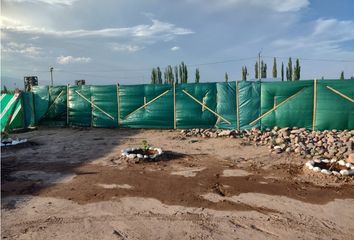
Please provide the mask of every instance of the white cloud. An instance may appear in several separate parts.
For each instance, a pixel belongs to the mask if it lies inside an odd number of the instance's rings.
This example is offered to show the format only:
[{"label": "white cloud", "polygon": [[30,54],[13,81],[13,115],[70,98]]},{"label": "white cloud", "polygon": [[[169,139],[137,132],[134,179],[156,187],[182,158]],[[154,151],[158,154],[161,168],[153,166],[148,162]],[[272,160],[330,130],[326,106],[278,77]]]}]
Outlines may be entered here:
[{"label": "white cloud", "polygon": [[9,42],[2,47],[2,52],[7,53],[12,53],[21,54],[28,57],[38,57],[42,52],[42,48],[34,46],[31,44],[18,43],[14,42]]},{"label": "white cloud", "polygon": [[173,39],[177,36],[182,35],[186,35],[194,33],[192,30],[186,28],[176,27],[173,23],[164,22],[154,19],[152,20],[152,24],[148,25],[138,25],[130,27],[114,28],[106,28],[95,30],[86,30],[82,29],[70,30],[63,31],[41,28],[24,24],[21,22],[2,16],[1,19],[1,30],[5,32],[12,32],[28,34],[40,35],[44,35],[56,37],[69,38],[94,37],[108,37],[129,38],[138,39],[159,40],[168,41]]},{"label": "white cloud", "polygon": [[6,2],[24,3],[42,4],[57,5],[71,5],[78,0],[3,0]]},{"label": "white cloud", "polygon": [[141,50],[145,48],[144,47],[136,45],[126,44],[113,44],[112,48],[114,51],[125,52],[136,52]]},{"label": "white cloud", "polygon": [[315,21],[313,25],[310,33],[302,36],[291,38],[283,39],[279,39],[273,42],[273,45],[280,47],[297,49],[300,48],[307,48],[311,47],[316,48],[328,48],[326,49],[334,48],[338,48],[337,44],[343,42],[347,41],[354,40],[354,21],[340,21],[336,19],[322,19],[322,18]]},{"label": "white cloud", "polygon": [[57,63],[62,65],[72,63],[87,63],[91,61],[92,59],[89,57],[80,57],[66,56],[62,56],[64,55],[57,57]]},{"label": "white cloud", "polygon": [[176,46],[175,46],[171,48],[171,51],[176,51],[180,49],[180,47]]},{"label": "white cloud", "polygon": [[283,55],[293,56],[296,54],[297,56],[330,59],[354,59],[354,51],[343,48],[343,43],[354,40],[354,21],[340,21],[336,19],[319,19],[313,22],[309,32],[306,32],[302,35],[296,37],[279,39],[272,42],[271,46],[275,49],[276,52],[280,52]]},{"label": "white cloud", "polygon": [[[216,0],[207,0],[209,1],[201,0],[188,0],[186,1],[192,2],[196,2],[210,7],[216,9],[220,8],[225,9],[223,8],[238,7],[248,5],[270,9],[277,12],[292,12],[301,10],[301,9],[306,7],[310,4],[309,0],[222,0],[224,1]],[[208,4],[205,3],[208,2]]]}]

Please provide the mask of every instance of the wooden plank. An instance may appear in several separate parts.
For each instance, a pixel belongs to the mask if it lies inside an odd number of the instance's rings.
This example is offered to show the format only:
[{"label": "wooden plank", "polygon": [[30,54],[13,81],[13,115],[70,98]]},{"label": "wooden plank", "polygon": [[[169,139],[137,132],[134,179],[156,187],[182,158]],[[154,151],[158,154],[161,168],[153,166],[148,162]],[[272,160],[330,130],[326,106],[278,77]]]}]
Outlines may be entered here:
[{"label": "wooden plank", "polygon": [[313,132],[315,130],[316,120],[316,115],[317,99],[317,79],[314,79],[314,91],[313,106],[313,119],[312,128]]},{"label": "wooden plank", "polygon": [[351,102],[352,103],[354,103],[354,99],[352,99],[348,96],[331,87],[327,86],[325,87],[327,88],[343,98]]},{"label": "wooden plank", "polygon": [[187,91],[183,90],[182,91],[191,98],[198,103],[203,107],[212,113],[216,116],[220,118],[224,121],[230,125],[231,125],[231,122],[226,119],[219,114],[214,111],[204,104],[197,99],[189,93]]},{"label": "wooden plank", "polygon": [[176,84],[174,81],[173,86],[173,99],[174,103],[173,108],[174,106],[174,129],[175,129],[177,128],[176,123]]},{"label": "wooden plank", "polygon": [[117,122],[119,128],[120,125],[120,101],[119,97],[120,99],[119,94],[119,84],[118,82],[116,86],[117,90]]},{"label": "wooden plank", "polygon": [[143,105],[127,115],[125,118],[126,119],[131,115],[135,113],[141,109],[146,107],[148,105],[155,101],[169,92],[171,90],[166,90],[166,91],[156,97]]},{"label": "wooden plank", "polygon": [[236,81],[236,89],[235,93],[236,101],[236,116],[237,126],[237,130],[240,130],[240,121],[239,106],[239,83],[240,82]]},{"label": "wooden plank", "polygon": [[259,117],[250,123],[250,125],[253,125],[260,120],[284,104],[290,100],[294,98],[302,92],[305,88],[302,88],[301,90],[294,94],[277,105],[270,109],[270,110],[263,114]]},{"label": "wooden plank", "polygon": [[76,90],[74,91],[85,100],[91,104],[91,106],[95,107],[96,108],[107,116],[113,120],[114,120],[114,117],[109,114],[99,107],[92,102],[84,96],[79,92]]}]

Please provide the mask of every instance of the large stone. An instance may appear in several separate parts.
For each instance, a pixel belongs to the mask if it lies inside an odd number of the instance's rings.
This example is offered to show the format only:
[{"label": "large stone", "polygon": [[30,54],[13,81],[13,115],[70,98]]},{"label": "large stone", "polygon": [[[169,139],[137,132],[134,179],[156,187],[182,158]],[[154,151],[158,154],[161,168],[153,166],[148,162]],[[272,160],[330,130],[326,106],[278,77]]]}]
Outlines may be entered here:
[{"label": "large stone", "polygon": [[346,161],[350,163],[354,164],[354,153],[350,153]]},{"label": "large stone", "polygon": [[278,144],[282,144],[284,141],[284,139],[280,137],[279,137],[275,139],[275,142]]},{"label": "large stone", "polygon": [[225,136],[229,136],[231,133],[231,131],[230,130],[224,130],[222,131],[217,135],[221,137]]}]

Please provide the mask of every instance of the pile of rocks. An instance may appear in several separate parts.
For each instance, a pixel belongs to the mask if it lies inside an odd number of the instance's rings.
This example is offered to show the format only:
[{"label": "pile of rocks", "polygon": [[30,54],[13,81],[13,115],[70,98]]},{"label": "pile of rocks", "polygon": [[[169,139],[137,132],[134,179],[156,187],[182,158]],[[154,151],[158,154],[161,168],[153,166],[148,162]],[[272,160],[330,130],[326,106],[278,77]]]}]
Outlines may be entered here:
[{"label": "pile of rocks", "polygon": [[232,130],[210,129],[194,129],[182,130],[181,133],[185,136],[196,136],[208,138],[224,137],[239,138],[249,142],[253,142],[257,145],[268,145],[271,153],[280,153],[285,152],[298,154],[310,159],[322,158],[339,160],[348,158],[349,154],[353,152],[354,148],[354,130],[348,130],[340,131],[336,130],[314,131],[309,131],[304,128],[281,128],[275,127],[272,129],[267,129],[263,131],[255,128],[248,130]]}]

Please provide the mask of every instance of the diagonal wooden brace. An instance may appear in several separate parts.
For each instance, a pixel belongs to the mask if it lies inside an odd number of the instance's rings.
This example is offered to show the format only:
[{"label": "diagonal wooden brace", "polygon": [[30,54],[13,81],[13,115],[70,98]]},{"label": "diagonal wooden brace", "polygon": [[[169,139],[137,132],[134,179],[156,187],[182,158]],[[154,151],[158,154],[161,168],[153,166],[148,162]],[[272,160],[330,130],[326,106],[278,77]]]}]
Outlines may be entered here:
[{"label": "diagonal wooden brace", "polygon": [[201,108],[204,108],[211,112],[212,113],[216,116],[224,121],[230,125],[231,125],[231,122],[226,119],[219,114],[214,111],[207,106],[203,103],[197,99],[189,93],[187,91],[183,90],[182,90],[184,93],[195,101],[203,107]]},{"label": "diagonal wooden brace", "polygon": [[[156,97],[143,105],[127,115],[125,118],[126,119],[130,116],[143,108],[144,108],[161,97],[168,93],[171,90],[166,90],[166,91]],[[146,101],[144,97],[144,102]]]},{"label": "diagonal wooden brace", "polygon": [[274,105],[273,108],[268,111],[250,123],[250,125],[253,125],[260,120],[278,108],[290,100],[294,98],[300,94],[305,88],[302,88],[301,90],[294,94],[277,105]]},{"label": "diagonal wooden brace", "polygon": [[93,102],[86,98],[86,97],[76,90],[74,91],[85,100],[91,104],[92,106],[96,108],[107,116],[111,119],[114,120],[114,117],[109,114],[99,107],[93,103]]},{"label": "diagonal wooden brace", "polygon": [[46,113],[42,118],[42,119],[46,117],[49,113],[51,109],[57,101],[58,100],[60,99],[60,96],[65,92],[62,90],[59,95],[55,98],[53,102],[49,107]]},{"label": "diagonal wooden brace", "polygon": [[338,95],[347,100],[351,102],[352,103],[354,103],[354,99],[352,99],[348,96],[342,93],[337,90],[332,88],[333,87],[326,86],[326,88],[327,88]]}]

